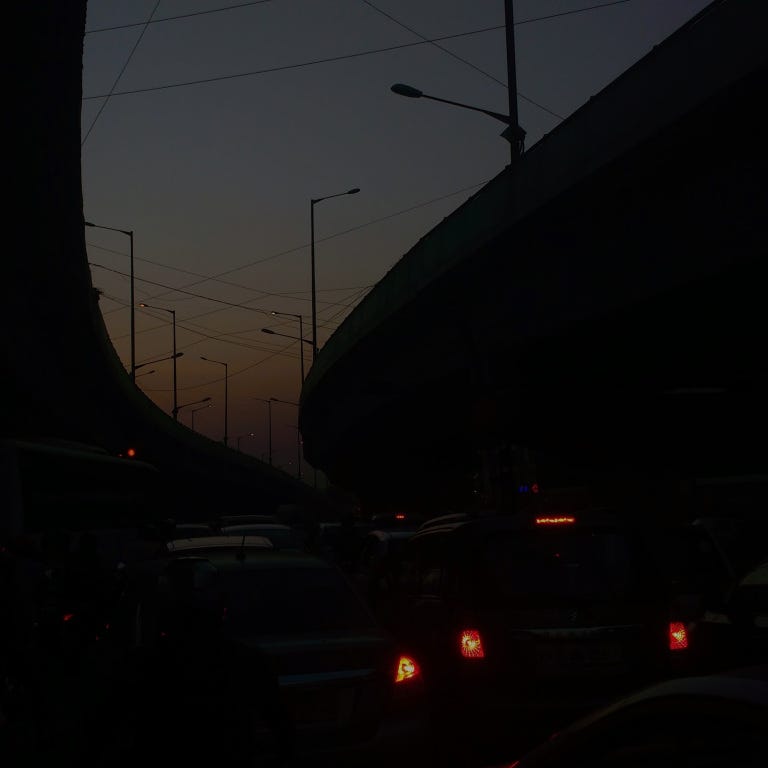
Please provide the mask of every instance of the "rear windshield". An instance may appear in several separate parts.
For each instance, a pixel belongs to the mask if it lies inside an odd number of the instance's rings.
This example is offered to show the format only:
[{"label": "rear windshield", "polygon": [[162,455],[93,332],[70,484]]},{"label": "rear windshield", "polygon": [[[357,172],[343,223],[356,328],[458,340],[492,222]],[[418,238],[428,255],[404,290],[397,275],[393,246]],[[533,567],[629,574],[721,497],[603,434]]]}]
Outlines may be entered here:
[{"label": "rear windshield", "polygon": [[498,534],[486,540],[482,560],[482,591],[514,597],[553,595],[564,597],[611,597],[637,595],[661,588],[679,591],[705,592],[723,585],[728,577],[724,565],[709,541],[692,529],[634,532],[615,530],[559,529]]},{"label": "rear windshield", "polygon": [[331,568],[315,567],[287,568],[261,568],[226,569],[220,572],[219,579],[227,605],[228,622],[233,630],[246,636],[337,631],[363,631],[372,627],[373,619],[363,604],[341,575]]},{"label": "rear windshield", "polygon": [[503,532],[486,540],[483,561],[482,589],[498,595],[519,598],[547,595],[564,597],[591,597],[601,595],[616,595],[636,591],[639,587],[637,568],[638,555],[635,544],[625,536],[615,532],[558,531]]}]

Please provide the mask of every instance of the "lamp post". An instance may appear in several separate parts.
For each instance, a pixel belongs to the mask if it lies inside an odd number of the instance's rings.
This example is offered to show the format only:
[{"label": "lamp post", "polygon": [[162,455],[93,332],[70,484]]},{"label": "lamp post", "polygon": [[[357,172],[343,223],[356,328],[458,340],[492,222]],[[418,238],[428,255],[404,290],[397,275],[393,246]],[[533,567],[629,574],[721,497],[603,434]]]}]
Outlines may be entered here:
[{"label": "lamp post", "polygon": [[[301,466],[302,462],[301,441],[300,433],[298,427],[296,427],[297,433],[297,477],[300,481],[302,477],[302,471]],[[296,407],[297,408],[299,407],[299,403],[279,399],[272,397],[271,401]],[[294,426],[293,424],[288,426]]]},{"label": "lamp post", "polygon": [[[209,402],[212,398],[209,396],[205,397],[205,398],[178,406],[177,411],[179,411],[185,408],[200,404]],[[200,410],[199,408],[195,410]],[[193,414],[194,416],[194,411]]]},{"label": "lamp post", "polygon": [[314,206],[321,201],[345,195],[355,194],[359,192],[360,188],[353,188],[348,191],[311,199],[311,260],[311,296],[312,318],[312,362],[314,363],[318,350],[317,343],[317,325],[316,302],[315,252],[314,219]]},{"label": "lamp post", "polygon": [[84,221],[84,225],[88,227],[118,232],[128,236],[130,240],[130,362],[130,374],[131,380],[135,382],[135,331],[134,266],[134,231],[121,229],[97,224],[88,221]]},{"label": "lamp post", "polygon": [[161,358],[155,359],[136,365],[134,369],[138,370],[148,365],[150,365],[167,360],[169,360],[183,356],[184,356],[184,352],[179,352],[174,355]]},{"label": "lamp post", "polygon": [[[277,316],[293,317],[298,319],[299,325],[299,335],[298,339],[302,342],[299,346],[301,385],[303,388],[304,377],[305,379],[304,368],[304,353],[302,343],[308,343],[303,336],[303,318],[301,314],[297,314],[274,311],[270,314]],[[269,333],[275,335],[281,335],[270,329],[262,329],[262,332]]]},{"label": "lamp post", "polygon": [[272,403],[272,399],[253,397],[252,399],[266,403],[268,408],[268,455],[269,465],[272,466],[273,462],[272,437],[272,412],[271,407]]},{"label": "lamp post", "polygon": [[150,305],[141,302],[138,307],[153,309],[170,313],[172,317],[173,360],[173,402],[172,415],[175,421],[178,421],[178,401],[177,397],[178,391],[177,387],[176,342],[176,310]]},{"label": "lamp post", "polygon": [[240,446],[240,442],[243,438],[247,437],[251,437],[255,436],[255,432],[249,432],[249,433],[242,435],[238,436],[237,439],[237,449],[239,452],[241,451]]},{"label": "lamp post", "polygon": [[201,356],[199,359],[224,366],[225,372],[224,382],[225,386],[224,395],[225,393],[224,402],[224,433],[223,444],[228,447],[228,363],[211,359]]},{"label": "lamp post", "polygon": [[212,404],[208,403],[207,405],[204,405],[199,408],[193,409],[191,411],[191,428],[193,432],[195,429],[194,423],[195,419],[195,413],[201,410],[204,410],[212,407]]},{"label": "lamp post", "polygon": [[514,118],[504,114],[463,103],[437,97],[427,94],[417,88],[401,83],[397,83],[391,86],[391,91],[399,95],[410,98],[423,98],[483,113],[506,124],[507,128],[500,134],[510,142],[512,149],[512,163],[516,162],[521,154],[525,132],[517,123],[517,114],[515,108]]}]

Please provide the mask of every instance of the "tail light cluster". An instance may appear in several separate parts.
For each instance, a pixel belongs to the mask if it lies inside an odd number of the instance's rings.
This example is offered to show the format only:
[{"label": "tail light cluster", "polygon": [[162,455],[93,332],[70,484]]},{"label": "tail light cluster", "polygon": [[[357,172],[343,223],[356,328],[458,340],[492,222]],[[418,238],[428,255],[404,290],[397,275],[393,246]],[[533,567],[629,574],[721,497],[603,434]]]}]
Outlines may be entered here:
[{"label": "tail light cluster", "polygon": [[678,651],[688,649],[689,641],[686,625],[682,622],[670,622],[669,625],[668,635],[669,651]]},{"label": "tail light cluster", "polygon": [[400,684],[420,679],[421,673],[419,666],[413,658],[405,655],[401,655],[398,660],[396,666],[394,683]]},{"label": "tail light cluster", "polygon": [[485,657],[485,652],[480,633],[477,629],[464,629],[459,636],[459,641],[461,656],[468,659],[481,659]]}]

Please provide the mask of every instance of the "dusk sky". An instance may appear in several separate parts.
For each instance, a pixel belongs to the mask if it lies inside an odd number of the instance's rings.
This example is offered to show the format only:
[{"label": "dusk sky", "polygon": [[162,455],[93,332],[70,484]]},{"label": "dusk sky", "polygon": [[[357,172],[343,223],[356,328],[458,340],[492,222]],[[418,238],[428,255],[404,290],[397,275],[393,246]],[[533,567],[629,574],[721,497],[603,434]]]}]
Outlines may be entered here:
[{"label": "dusk sky", "polygon": [[[90,0],[84,51],[82,168],[85,218],[93,223],[135,231],[136,301],[176,310],[180,406],[211,396],[213,407],[195,414],[196,430],[218,441],[223,437],[223,367],[200,360],[200,355],[229,363],[229,445],[242,435],[241,449],[259,457],[267,452],[266,405],[252,398],[298,401],[300,380],[298,341],[262,333],[263,326],[297,337],[298,320],[269,316],[271,310],[304,315],[304,337],[311,337],[310,280],[310,199],[360,187],[361,193],[325,201],[315,206],[319,340],[320,347],[360,299],[414,243],[508,163],[510,146],[499,135],[505,126],[485,115],[425,100],[405,99],[389,91],[393,82],[412,84],[428,94],[507,113],[504,0],[274,0],[240,3],[211,0]],[[589,0],[516,0],[515,6],[519,116],[529,147],[701,9],[709,0],[626,0],[579,13],[557,15],[597,4]],[[94,285],[103,291],[101,305],[109,332],[122,361],[129,366],[128,237],[89,227],[86,236]],[[138,364],[171,354],[170,313],[136,309],[136,358]],[[273,403],[274,463],[295,472],[297,408]],[[172,405],[172,366],[168,360],[137,370],[137,384],[165,411]],[[182,409],[179,420],[190,425],[190,408]],[[438,41],[449,53],[421,39],[447,38]]]}]

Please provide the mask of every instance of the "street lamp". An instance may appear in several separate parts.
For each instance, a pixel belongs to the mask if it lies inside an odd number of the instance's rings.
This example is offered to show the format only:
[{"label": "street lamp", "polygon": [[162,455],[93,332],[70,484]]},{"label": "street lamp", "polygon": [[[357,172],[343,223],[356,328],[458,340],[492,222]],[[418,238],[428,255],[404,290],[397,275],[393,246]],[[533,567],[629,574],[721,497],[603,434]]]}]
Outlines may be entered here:
[{"label": "street lamp", "polygon": [[201,356],[200,359],[212,363],[223,365],[225,370],[225,375],[224,380],[225,386],[224,409],[224,435],[223,442],[225,446],[228,446],[228,363],[211,359]]},{"label": "street lamp", "polygon": [[497,112],[454,101],[433,96],[425,93],[419,89],[402,83],[397,83],[391,86],[391,91],[399,95],[410,98],[423,98],[483,113],[508,125],[501,135],[511,143],[513,148],[512,155],[514,161],[522,151],[525,132],[517,123],[516,112],[514,118]]},{"label": "street lamp", "polygon": [[237,450],[240,451],[240,442],[243,438],[247,437],[251,437],[255,436],[255,432],[249,432],[249,433],[242,435],[238,436],[237,439]]},{"label": "street lamp", "polygon": [[311,295],[312,319],[312,361],[314,362],[318,351],[317,340],[316,288],[315,265],[315,247],[314,224],[314,206],[321,201],[345,195],[355,194],[359,192],[360,188],[353,188],[348,191],[311,199]]},{"label": "street lamp", "polygon": [[[299,428],[296,425],[297,435],[297,477],[300,481],[302,478],[302,462],[301,439]],[[299,407],[299,403],[279,399],[272,397],[270,401],[293,406],[297,408]],[[288,426],[294,426],[293,424]]]},{"label": "street lamp", "polygon": [[268,451],[269,465],[272,466],[273,462],[272,439],[272,412],[271,407],[272,403],[272,399],[253,397],[252,399],[266,403],[268,407]]},{"label": "street lamp", "polygon": [[118,232],[128,236],[130,240],[130,358],[131,362],[130,373],[131,380],[135,382],[135,330],[134,289],[134,231],[105,226],[93,223],[88,221],[84,221],[84,225],[88,227]]},{"label": "street lamp", "polygon": [[[274,311],[270,314],[277,316],[293,317],[298,319],[299,325],[299,335],[298,339],[303,343],[308,343],[303,336],[303,318],[301,314],[297,314]],[[300,370],[301,380],[301,385],[303,388],[304,377],[305,379],[304,368],[304,354],[303,347],[300,343],[299,352],[301,366]],[[270,329],[262,329],[262,332],[269,333],[275,335],[280,335]]]},{"label": "street lamp", "polygon": [[[178,406],[177,411],[179,411],[183,409],[191,406],[209,402],[212,398],[208,396],[200,400],[195,401]],[[194,410],[193,412],[193,419],[194,417]],[[200,409],[194,409],[197,410],[202,410]],[[210,407],[209,405],[205,407]]]},{"label": "street lamp", "polygon": [[170,313],[172,317],[173,358],[173,405],[172,414],[175,421],[178,421],[178,402],[177,397],[178,391],[177,387],[176,344],[176,310],[162,307],[140,303],[138,307],[153,309]]},{"label": "street lamp", "polygon": [[191,428],[194,432],[195,427],[194,426],[195,413],[201,410],[204,410],[212,407],[212,403],[207,403],[209,404],[204,405],[199,408],[193,409],[191,411]]},{"label": "street lamp", "polygon": [[167,360],[178,358],[184,355],[184,352],[179,352],[174,355],[152,360],[136,365],[134,369],[138,370],[143,367]]}]

